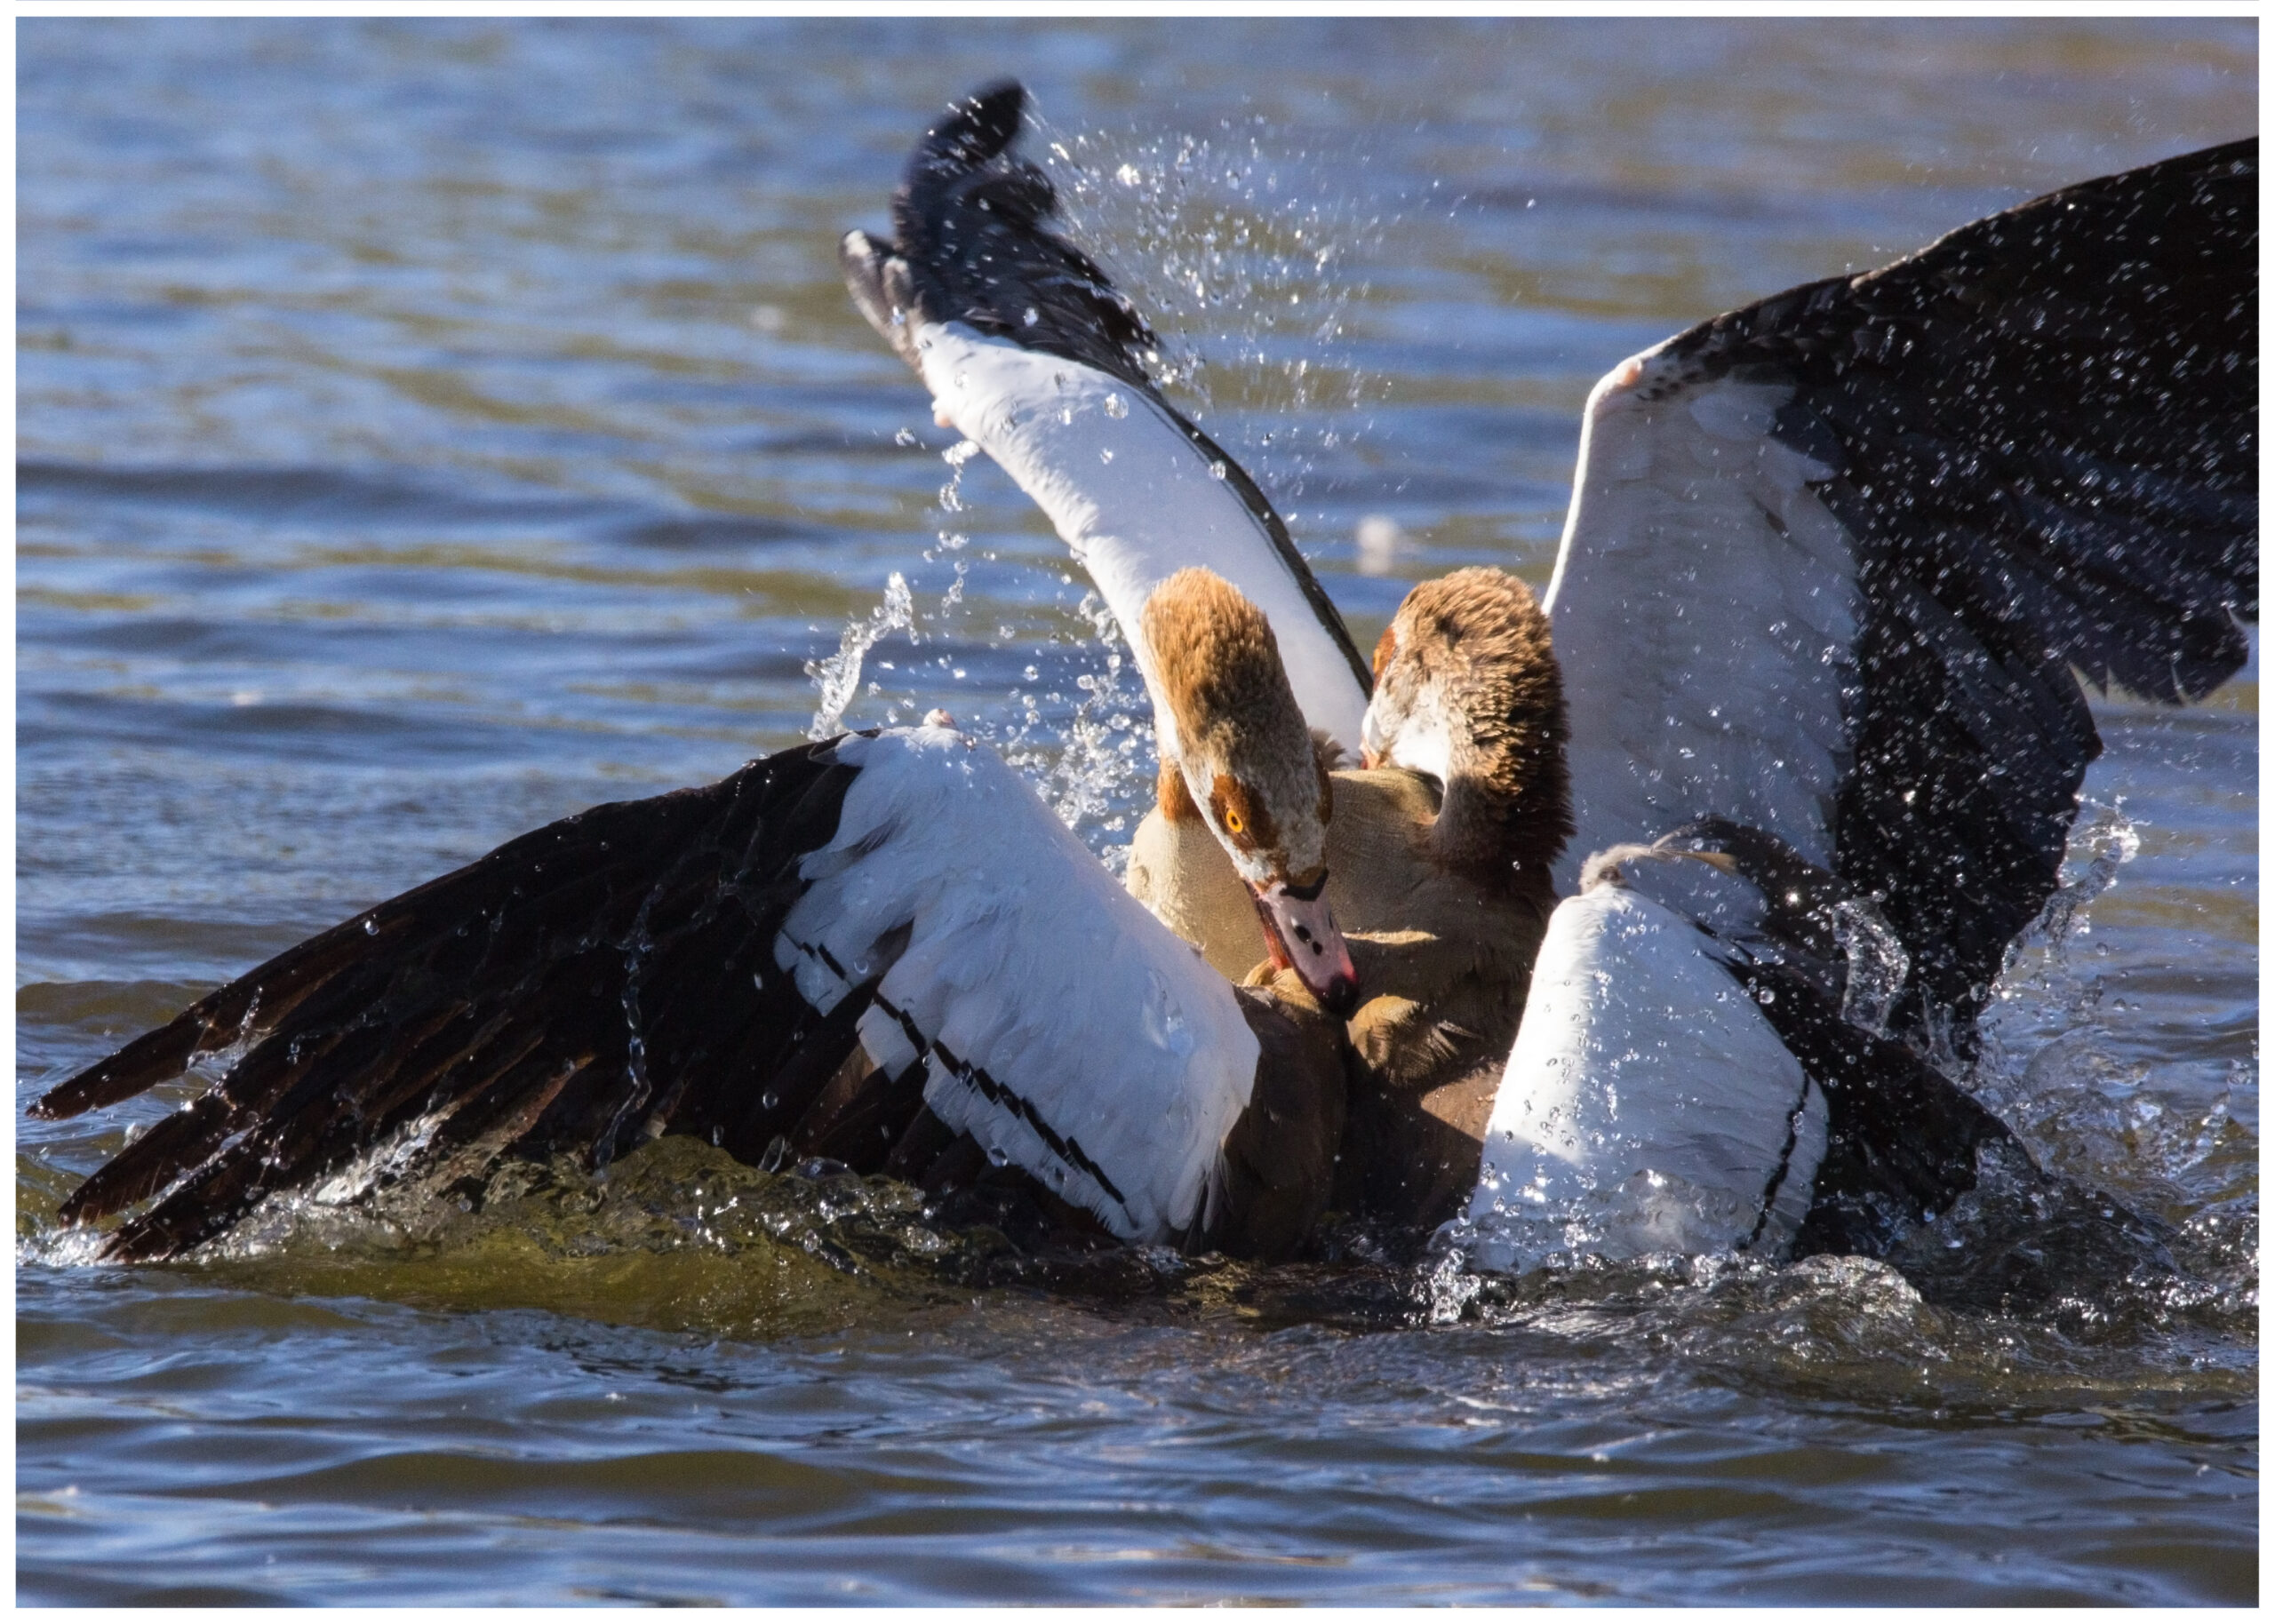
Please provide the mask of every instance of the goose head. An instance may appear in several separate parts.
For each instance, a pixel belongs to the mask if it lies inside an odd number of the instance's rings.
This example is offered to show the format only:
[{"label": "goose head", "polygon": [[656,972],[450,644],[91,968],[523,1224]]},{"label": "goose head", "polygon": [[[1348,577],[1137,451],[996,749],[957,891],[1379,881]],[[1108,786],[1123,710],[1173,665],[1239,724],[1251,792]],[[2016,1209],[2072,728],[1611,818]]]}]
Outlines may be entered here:
[{"label": "goose head", "polygon": [[1365,766],[1401,768],[1437,781],[1442,798],[1431,843],[1439,862],[1492,883],[1548,886],[1548,868],[1575,832],[1566,752],[1569,727],[1547,618],[1524,583],[1499,569],[1473,567],[1418,585],[1406,597],[1375,650],[1375,689],[1361,727]]},{"label": "goose head", "polygon": [[1332,793],[1326,764],[1294,697],[1270,625],[1262,611],[1224,579],[1206,569],[1187,568],[1169,577],[1150,593],[1142,614],[1142,654],[1154,700],[1161,760],[1161,803],[1170,819],[1200,816],[1223,848],[1256,904],[1268,954],[1276,967],[1293,970],[1329,1011],[1345,1015],[1357,1005],[1358,985],[1350,954],[1326,900],[1326,831],[1332,816]]}]

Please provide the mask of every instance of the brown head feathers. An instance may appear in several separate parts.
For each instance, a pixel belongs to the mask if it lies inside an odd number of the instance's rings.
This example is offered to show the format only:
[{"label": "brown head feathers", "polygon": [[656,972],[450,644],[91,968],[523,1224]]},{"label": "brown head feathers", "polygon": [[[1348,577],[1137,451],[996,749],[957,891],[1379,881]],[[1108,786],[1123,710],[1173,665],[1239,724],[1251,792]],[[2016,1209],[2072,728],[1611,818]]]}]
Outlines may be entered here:
[{"label": "brown head feathers", "polygon": [[1303,877],[1321,864],[1329,803],[1325,771],[1285,672],[1271,627],[1261,611],[1222,577],[1204,569],[1189,567],[1160,584],[1146,602],[1140,622],[1161,705],[1168,712],[1188,800],[1176,798],[1165,759],[1160,798],[1169,816],[1205,812],[1246,879]]},{"label": "brown head feathers", "polygon": [[1499,569],[1472,567],[1417,586],[1404,601],[1376,650],[1377,689],[1365,720],[1368,760],[1423,772],[1440,780],[1445,794],[1433,840],[1441,861],[1491,878],[1546,885],[1548,867],[1574,832],[1566,750],[1569,728],[1547,619],[1525,584]]}]

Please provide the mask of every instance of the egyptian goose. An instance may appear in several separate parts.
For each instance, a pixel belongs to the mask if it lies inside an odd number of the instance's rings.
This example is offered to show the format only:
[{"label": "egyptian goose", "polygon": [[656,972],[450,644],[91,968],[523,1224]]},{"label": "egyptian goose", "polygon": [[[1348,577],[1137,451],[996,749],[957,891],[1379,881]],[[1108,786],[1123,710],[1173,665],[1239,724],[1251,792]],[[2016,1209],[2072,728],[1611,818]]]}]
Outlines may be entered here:
[{"label": "egyptian goose", "polygon": [[[1376,649],[1376,693],[1364,719],[1365,765],[1331,773],[1334,810],[1326,841],[1327,899],[1350,944],[1367,1000],[1351,1023],[1357,1059],[1338,1206],[1396,1224],[1436,1223],[1465,1202],[1476,1180],[1484,1127],[1524,1003],[1531,966],[1555,900],[1550,866],[1570,833],[1563,699],[1545,619],[1522,583],[1497,570],[1473,568],[1417,587],[1401,607]],[[1254,927],[1240,919],[1241,888],[1206,821],[1166,773],[1159,802],[1136,832],[1127,874],[1130,892],[1233,975],[1255,960]],[[1144,641],[1162,659],[1175,629],[1159,623],[1150,606],[1142,624]],[[1393,738],[1402,751],[1395,764],[1385,757]]]},{"label": "egyptian goose", "polygon": [[1040,1228],[1276,1258],[1301,1244],[1328,1201],[1344,1106],[1344,1031],[1305,989],[1345,1002],[1351,970],[1315,886],[1326,809],[1314,749],[1260,613],[1214,577],[1194,572],[1156,591],[1156,611],[1185,631],[1162,671],[1193,773],[1255,890],[1250,956],[1273,939],[1291,971],[1237,990],[1143,909],[996,754],[944,725],[850,736],[764,758],[714,785],[595,808],[534,832],[288,950],[44,1095],[33,1114],[61,1118],[124,1100],[217,1054],[225,1070],[209,1090],[114,1157],[62,1204],[64,1223],[89,1223],[160,1197],[108,1238],[106,1256],[131,1261],[172,1256],[228,1230],[269,1194],[308,1190],[374,1161],[437,1192],[481,1180],[500,1158],[572,1151],[595,1167],[659,1133],[696,1133],[746,1160],[815,1156],[911,1179],[944,1196],[1005,1168],[1028,1176]]},{"label": "egyptian goose", "polygon": [[[1824,1244],[1872,1250],[1973,1184],[1979,1146],[2006,1135],[1917,1055],[1964,1058],[2006,951],[2052,895],[2096,735],[2075,673],[2173,704],[2201,697],[2242,665],[2256,604],[2255,139],[2077,185],[1967,227],[1881,270],[1808,284],[1704,323],[1616,366],[1589,396],[1570,513],[1545,602],[1569,712],[1572,839],[1553,867],[1560,904],[1532,967],[1525,1018],[1495,1099],[1465,1236],[1473,1259],[1516,1266],[1565,1240],[1620,1251],[1673,1234],[1689,1249]],[[1371,757],[1447,784],[1456,740],[1426,714],[1366,716],[1369,674],[1257,487],[1149,384],[1153,332],[1096,263],[1049,231],[1050,183],[1012,155],[1024,96],[1005,84],[959,103],[923,137],[892,204],[896,243],[850,233],[841,255],[854,299],[931,390],[937,416],[988,451],[1049,515],[1129,630],[1150,584],[1191,564],[1217,569],[1266,609],[1312,724],[1347,749],[1357,709]],[[1139,856],[1165,918],[1199,940],[1236,942],[1223,887],[1164,886],[1161,872],[1209,862],[1169,798]],[[1770,874],[1806,871],[1829,914],[1801,927]],[[1777,986],[1818,937],[1844,943],[1824,978]],[[1329,886],[1365,976],[1370,914]],[[1665,877],[1696,871],[1753,902],[1706,904]],[[1701,848],[1584,868],[1591,856],[1665,840]],[[1623,1126],[1573,1138],[1548,1126],[1613,1109]],[[1364,824],[1339,777],[1337,827]],[[1887,999],[1853,993],[1885,971]]]},{"label": "egyptian goose", "polygon": [[[2008,937],[2048,896],[2094,732],[2068,665],[2168,700],[2202,693],[2242,662],[2237,617],[2255,615],[2252,149],[2247,145],[2093,182],[1968,228],[1887,271],[1802,290],[1696,330],[1616,370],[1592,398],[1574,510],[1546,604],[1570,705],[1577,852],[1607,853],[1552,915],[1491,1119],[1464,1241],[1476,1261],[1517,1267],[1557,1237],[1605,1247],[1848,1245],[1870,1250],[1974,1179],[1975,1154],[2004,1131],[1856,1006],[1853,961],[1820,950],[1877,897],[1901,960],[1895,1031],[1964,1035]],[[112,1256],[170,1256],[228,1228],[269,1192],[306,1188],[385,1149],[435,1183],[513,1152],[574,1147],[599,1165],[654,1131],[697,1131],[748,1155],[796,1134],[922,1174],[999,1158],[1113,1237],[1284,1253],[1309,1226],[1334,1150],[1339,1032],[1286,971],[1267,997],[1237,991],[1117,887],[997,759],[945,728],[842,738],[767,759],[709,788],[598,808],[533,834],[292,949],[44,1096],[50,1117],[108,1104],[228,1051],[221,1081],[98,1171],[66,1207],[83,1222],[160,1197],[114,1235]],[[858,298],[932,386],[941,410],[1035,493],[1132,626],[1155,589],[1189,565],[1213,567],[1269,617],[1296,711],[1330,739],[1377,738],[1382,758],[1420,776],[1439,760],[1429,728],[1365,727],[1369,673],[1257,489],[1144,382],[1145,325],[1089,261],[1043,231],[1048,183],[1002,156],[1018,124],[1016,87],[965,104],[928,138],[895,214],[906,254],[852,237],[843,257]],[[1289,737],[1285,780],[1319,786],[1313,741]],[[1164,737],[1183,732],[1141,645]]]}]

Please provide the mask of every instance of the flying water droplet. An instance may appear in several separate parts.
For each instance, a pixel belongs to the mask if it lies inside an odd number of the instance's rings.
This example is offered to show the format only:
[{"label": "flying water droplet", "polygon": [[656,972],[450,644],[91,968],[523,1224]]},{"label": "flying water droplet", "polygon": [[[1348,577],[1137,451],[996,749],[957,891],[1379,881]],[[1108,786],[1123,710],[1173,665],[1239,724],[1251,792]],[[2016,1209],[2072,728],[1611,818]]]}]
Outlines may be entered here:
[{"label": "flying water droplet", "polygon": [[1832,935],[1847,961],[1847,974],[1842,993],[1841,1018],[1875,1034],[1885,1035],[1893,1006],[1909,975],[1909,958],[1899,939],[1872,900],[1852,897],[1833,907]]},{"label": "flying water droplet", "polygon": [[1156,971],[1148,970],[1148,994],[1145,1008],[1145,1036],[1157,1047],[1181,1060],[1189,1056],[1195,1048],[1195,1038],[1166,980]]}]

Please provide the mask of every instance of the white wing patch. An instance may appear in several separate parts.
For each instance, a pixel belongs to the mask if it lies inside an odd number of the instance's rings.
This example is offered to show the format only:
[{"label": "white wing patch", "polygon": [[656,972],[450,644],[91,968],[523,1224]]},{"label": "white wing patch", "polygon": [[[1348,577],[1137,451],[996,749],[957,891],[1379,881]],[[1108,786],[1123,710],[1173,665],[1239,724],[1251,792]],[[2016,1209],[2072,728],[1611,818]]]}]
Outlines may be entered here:
[{"label": "white wing patch", "polygon": [[1482,1169],[1460,1241],[1472,1267],[1519,1273],[1559,1251],[1626,1259],[1651,1253],[1712,1254],[1739,1247],[1779,1256],[1806,1216],[1827,1134],[1825,1101],[1747,994],[1709,951],[1708,939],[1680,917],[1629,890],[1602,884],[1561,904],[1552,918],[1533,975],[1527,1008],[1486,1132]]},{"label": "white wing patch", "polygon": [[936,412],[986,450],[1045,513],[1112,608],[1150,681],[1151,661],[1139,636],[1140,611],[1154,587],[1182,568],[1204,565],[1228,580],[1263,611],[1273,628],[1291,686],[1307,722],[1347,746],[1355,746],[1367,699],[1344,651],[1327,630],[1271,539],[1225,477],[1146,394],[1102,371],[948,322],[919,325],[916,341],[923,380],[935,395]]},{"label": "white wing patch", "polygon": [[1163,1242],[1204,1216],[1222,1168],[1222,1144],[1250,1098],[1260,1050],[1230,985],[1133,900],[998,756],[947,729],[924,728],[843,740],[838,758],[861,770],[847,792],[835,838],[800,865],[811,888],[786,917],[775,955],[809,1002],[826,1013],[852,987],[882,972],[876,1001],[858,1024],[862,1045],[880,1065],[896,1072],[922,1053],[928,1066],[925,1102],[950,1127],[970,1132],[991,1154],[1020,1166],[1130,1242]]},{"label": "white wing patch", "polygon": [[1710,812],[1772,832],[1817,864],[1830,866],[1833,799],[1848,761],[1840,703],[1862,615],[1852,537],[1809,487],[1833,473],[1769,435],[1776,413],[1791,395],[1787,386],[1687,378],[1678,362],[1647,351],[1599,382],[1587,406],[1572,506],[1546,603],[1569,700],[1577,837],[1558,865],[1559,888],[1570,891],[1585,857],[1619,841],[1647,841]]}]

